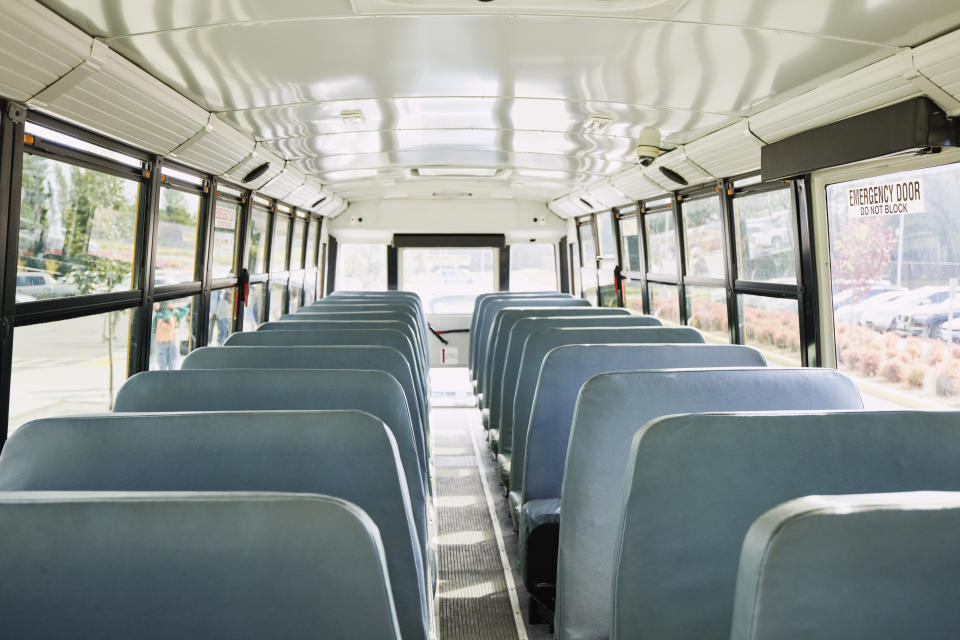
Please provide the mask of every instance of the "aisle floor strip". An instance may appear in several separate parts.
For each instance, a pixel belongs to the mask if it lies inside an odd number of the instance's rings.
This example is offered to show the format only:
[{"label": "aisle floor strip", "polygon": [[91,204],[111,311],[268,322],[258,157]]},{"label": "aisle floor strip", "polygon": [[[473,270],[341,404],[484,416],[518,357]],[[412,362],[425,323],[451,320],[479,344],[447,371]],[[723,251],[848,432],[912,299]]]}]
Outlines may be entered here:
[{"label": "aisle floor strip", "polygon": [[437,504],[439,584],[437,611],[439,619],[438,634],[440,640],[527,640],[500,529],[494,514],[491,494],[482,470],[477,445],[471,427],[471,418],[476,409],[444,409],[432,410],[431,418]]}]

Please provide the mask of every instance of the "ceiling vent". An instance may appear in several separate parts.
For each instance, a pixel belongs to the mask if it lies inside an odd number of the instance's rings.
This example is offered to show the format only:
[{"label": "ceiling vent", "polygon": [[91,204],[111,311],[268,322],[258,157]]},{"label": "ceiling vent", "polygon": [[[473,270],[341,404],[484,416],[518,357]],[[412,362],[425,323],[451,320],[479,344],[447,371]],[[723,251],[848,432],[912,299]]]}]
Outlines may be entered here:
[{"label": "ceiling vent", "polygon": [[443,191],[433,192],[432,196],[436,199],[448,200],[465,199],[473,198],[473,192],[468,192],[453,190],[448,191]]},{"label": "ceiling vent", "polygon": [[441,166],[413,168],[411,172],[412,177],[433,178],[497,178],[502,176],[506,172],[502,169],[483,167],[463,167]]}]

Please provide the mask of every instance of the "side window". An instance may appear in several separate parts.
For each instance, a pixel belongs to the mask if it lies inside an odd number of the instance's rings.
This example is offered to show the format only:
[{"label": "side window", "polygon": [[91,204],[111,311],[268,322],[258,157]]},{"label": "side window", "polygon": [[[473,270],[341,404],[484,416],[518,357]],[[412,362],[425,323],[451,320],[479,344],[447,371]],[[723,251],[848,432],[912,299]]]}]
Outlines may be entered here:
[{"label": "side window", "polygon": [[212,275],[213,279],[229,277],[235,274],[235,261],[237,232],[240,209],[240,203],[221,200],[217,200],[215,211],[213,241],[211,249]]},{"label": "side window", "polygon": [[287,237],[290,229],[291,218],[287,216],[277,213],[275,217],[271,243],[270,266],[269,270],[271,273],[285,270],[286,250]]},{"label": "side window", "polygon": [[339,246],[337,253],[336,288],[342,290],[382,291],[387,289],[386,244],[350,244],[344,243]]},{"label": "side window", "polygon": [[854,377],[868,405],[880,398],[884,404],[951,409],[960,397],[960,219],[957,215],[957,204],[960,200],[960,164],[948,164],[829,185],[826,190],[834,321],[838,368]]},{"label": "side window", "polygon": [[24,152],[18,254],[18,273],[41,276],[22,286],[18,278],[17,302],[128,290],[132,287],[133,264],[140,182],[107,173]]},{"label": "side window", "polygon": [[195,269],[199,214],[203,199],[199,195],[169,187],[163,186],[160,191],[154,281],[155,285],[171,284],[195,280]]},{"label": "side window", "polygon": [[510,245],[510,273],[509,286],[511,291],[551,291],[557,289],[556,249],[554,245],[547,243],[523,243]]},{"label": "side window", "polygon": [[260,207],[254,206],[251,213],[250,232],[250,237],[248,249],[248,269],[251,274],[259,274],[266,273],[266,264],[265,259],[268,245],[267,228],[268,212]]},{"label": "side window", "polygon": [[753,193],[734,198],[733,204],[736,239],[736,255],[738,267],[738,277],[743,280],[784,283],[796,283],[796,247],[794,223],[792,213],[791,193],[789,189],[780,189],[772,191]]}]

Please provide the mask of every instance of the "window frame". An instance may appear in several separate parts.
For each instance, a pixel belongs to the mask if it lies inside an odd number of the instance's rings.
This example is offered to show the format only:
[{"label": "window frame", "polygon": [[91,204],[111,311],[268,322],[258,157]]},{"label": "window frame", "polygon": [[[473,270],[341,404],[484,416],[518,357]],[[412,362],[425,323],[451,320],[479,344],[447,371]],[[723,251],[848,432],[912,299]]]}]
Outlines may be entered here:
[{"label": "window frame", "polygon": [[[192,349],[207,345],[210,339],[209,321],[212,291],[233,289],[234,305],[231,332],[242,331],[246,303],[240,283],[247,266],[250,216],[254,199],[291,212],[291,222],[284,245],[283,271],[250,279],[263,282],[265,293],[262,315],[269,315],[270,282],[283,281],[283,309],[288,305],[290,253],[296,208],[207,173],[186,166],[159,154],[148,153],[56,118],[0,100],[0,225],[0,238],[7,253],[0,267],[0,301],[3,311],[0,335],[0,393],[6,394],[2,407],[0,443],[6,438],[10,408],[9,395],[13,372],[12,357],[16,328],[130,310],[130,324],[126,377],[149,369],[153,307],[156,303],[188,297],[195,299]],[[20,196],[24,153],[137,182],[139,189],[136,207],[132,284],[130,290],[16,303],[15,295],[19,237]],[[155,281],[160,191],[165,188],[201,196],[192,281],[156,286]],[[213,279],[212,249],[216,203],[218,199],[239,205],[232,263],[235,276]],[[324,217],[307,211],[298,273],[314,267],[320,290],[327,265],[303,263],[325,255],[325,243],[321,243]],[[28,122],[137,160],[139,168],[105,156],[44,138],[40,135],[24,136]],[[307,256],[307,239],[312,222],[316,220],[314,256]],[[268,216],[268,252],[272,249],[273,215]],[[164,173],[165,166],[178,174]]]}]

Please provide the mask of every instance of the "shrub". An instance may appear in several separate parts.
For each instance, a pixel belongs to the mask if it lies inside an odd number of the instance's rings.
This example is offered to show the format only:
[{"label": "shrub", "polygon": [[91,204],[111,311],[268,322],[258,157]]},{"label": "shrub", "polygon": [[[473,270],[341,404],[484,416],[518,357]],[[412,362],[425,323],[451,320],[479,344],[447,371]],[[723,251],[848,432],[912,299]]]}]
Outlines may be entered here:
[{"label": "shrub", "polygon": [[941,362],[946,354],[947,349],[946,345],[938,341],[929,345],[923,361],[930,366],[935,366]]},{"label": "shrub", "polygon": [[926,370],[920,367],[913,367],[907,370],[906,381],[909,386],[915,388],[922,388],[926,374]]},{"label": "shrub", "polygon": [[889,360],[883,367],[881,373],[884,379],[890,382],[897,383],[901,382],[903,378],[902,363],[896,360]]},{"label": "shrub", "polygon": [[863,374],[867,376],[872,376],[877,374],[880,366],[880,355],[875,349],[864,353],[860,361],[860,369]]},{"label": "shrub", "polygon": [[759,341],[763,344],[774,344],[774,330],[768,326],[765,325],[758,329],[757,336]]}]

